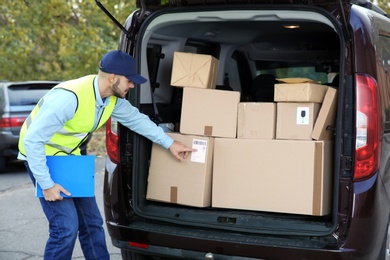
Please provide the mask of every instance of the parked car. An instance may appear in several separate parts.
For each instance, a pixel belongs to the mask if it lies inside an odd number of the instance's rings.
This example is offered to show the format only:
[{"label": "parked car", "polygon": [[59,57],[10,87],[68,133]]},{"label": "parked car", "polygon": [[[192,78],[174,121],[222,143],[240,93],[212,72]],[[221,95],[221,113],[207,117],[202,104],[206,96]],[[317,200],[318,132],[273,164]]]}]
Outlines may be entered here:
[{"label": "parked car", "polygon": [[[0,172],[5,170],[8,161],[16,159],[18,152],[18,144],[20,128],[27,117],[38,102],[49,90],[59,83],[59,81],[32,81],[10,82],[4,81],[0,83],[0,163]],[[83,150],[86,154],[87,145],[87,141],[83,146]]]},{"label": "parked car", "polygon": [[[241,101],[257,101],[252,95],[251,85],[257,75],[271,74],[278,78],[309,78],[338,90],[335,126],[329,125],[328,130],[333,132],[331,155],[326,161],[313,161],[328,164],[331,173],[329,212],[323,215],[316,215],[215,207],[196,207],[147,199],[148,183],[152,145],[147,139],[114,122],[107,124],[107,159],[104,186],[104,207],[106,223],[113,245],[121,249],[123,259],[156,259],[163,258],[210,259],[389,259],[390,174],[389,170],[390,160],[390,20],[385,12],[369,1],[342,0],[338,1],[286,1],[282,0],[266,1],[141,1],[136,2],[139,9],[130,15],[123,25],[119,48],[137,59],[139,73],[148,78],[148,82],[129,91],[128,100],[159,124],[180,125],[183,89],[171,85],[174,52],[182,52],[211,55],[220,61],[215,88],[240,92]],[[275,188],[285,185],[285,178],[297,182],[292,176],[299,176],[299,170],[268,184]],[[286,163],[289,156],[272,158],[275,167]],[[274,202],[273,195],[247,199]],[[239,169],[235,174],[245,176],[251,164]],[[240,158],[250,156],[249,151],[239,150]],[[286,205],[296,205],[302,202],[285,200]],[[216,109],[225,100],[215,100]],[[302,191],[297,188],[290,196]],[[237,189],[244,190],[237,181]],[[264,162],[259,154],[259,164]],[[308,159],[304,164],[314,163]],[[289,153],[295,156],[299,151]]]}]

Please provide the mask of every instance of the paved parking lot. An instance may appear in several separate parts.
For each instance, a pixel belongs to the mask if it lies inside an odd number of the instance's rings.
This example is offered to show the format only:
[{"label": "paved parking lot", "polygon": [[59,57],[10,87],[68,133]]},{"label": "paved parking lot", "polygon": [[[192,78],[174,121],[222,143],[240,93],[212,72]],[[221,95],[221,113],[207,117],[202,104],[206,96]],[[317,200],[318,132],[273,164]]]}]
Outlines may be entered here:
[{"label": "paved parking lot", "polygon": [[[39,203],[34,193],[34,188],[23,165],[19,163],[16,163],[11,165],[6,173],[0,173],[0,259],[5,260],[24,260],[43,259],[44,248],[48,237],[48,223]],[[98,157],[96,161],[95,190],[96,196],[101,213],[103,216],[102,189],[105,157]],[[117,260],[122,259],[120,255],[120,250],[112,246],[108,235],[106,231],[106,236],[107,244],[112,260]],[[84,259],[79,243],[76,244],[72,259]]]}]

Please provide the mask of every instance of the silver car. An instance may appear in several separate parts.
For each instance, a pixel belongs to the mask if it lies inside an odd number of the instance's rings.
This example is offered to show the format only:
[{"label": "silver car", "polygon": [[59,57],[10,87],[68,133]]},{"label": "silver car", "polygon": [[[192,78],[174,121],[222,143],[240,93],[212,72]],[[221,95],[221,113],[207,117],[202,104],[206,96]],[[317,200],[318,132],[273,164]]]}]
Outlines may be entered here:
[{"label": "silver car", "polygon": [[0,82],[0,160],[0,172],[5,170],[8,161],[16,158],[18,151],[18,142],[20,129],[24,121],[42,96],[46,94],[49,90],[59,83],[58,81],[26,81],[22,82]]}]

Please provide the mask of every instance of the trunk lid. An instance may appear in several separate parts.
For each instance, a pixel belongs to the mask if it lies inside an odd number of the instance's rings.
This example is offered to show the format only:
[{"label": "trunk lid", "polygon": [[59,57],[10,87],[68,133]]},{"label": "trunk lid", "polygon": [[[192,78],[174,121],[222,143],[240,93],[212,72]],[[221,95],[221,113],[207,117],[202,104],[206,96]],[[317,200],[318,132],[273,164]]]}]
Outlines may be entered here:
[{"label": "trunk lid", "polygon": [[163,0],[137,0],[137,7],[141,8],[145,8],[149,10],[155,10],[164,8],[184,6],[224,5],[240,5],[245,4],[278,5],[298,5],[317,6],[322,7],[333,6],[340,3],[344,4],[348,4],[352,3],[357,2],[365,3],[366,1],[337,0],[326,1],[324,0],[314,0],[310,1],[294,0],[240,0],[232,0],[228,1],[220,0],[207,0],[203,1],[199,0],[177,0],[173,1]]}]

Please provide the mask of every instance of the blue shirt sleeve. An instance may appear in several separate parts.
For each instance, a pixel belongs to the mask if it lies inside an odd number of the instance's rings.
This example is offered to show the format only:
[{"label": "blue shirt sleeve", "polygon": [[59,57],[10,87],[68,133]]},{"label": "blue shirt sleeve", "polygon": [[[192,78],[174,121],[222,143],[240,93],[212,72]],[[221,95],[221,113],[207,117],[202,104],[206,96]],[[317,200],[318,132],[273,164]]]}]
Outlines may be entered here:
[{"label": "blue shirt sleeve", "polygon": [[[74,116],[77,106],[77,98],[73,93],[62,89],[56,89],[49,92],[45,95],[43,104],[30,126],[24,138],[24,142],[27,158],[23,158],[20,153],[18,159],[26,159],[33,174],[42,189],[52,188],[55,184],[51,178],[46,162],[46,157],[44,144],[48,142],[56,132],[63,128],[66,122]],[[136,108],[131,105],[127,100],[118,98],[111,117],[116,120],[133,131],[168,149],[174,141],[172,138],[165,134],[162,128],[158,126]],[[109,99],[103,102],[98,94],[97,107],[97,118],[101,113],[103,108],[108,105]]]},{"label": "blue shirt sleeve", "polygon": [[33,174],[42,189],[47,189],[53,187],[54,183],[50,175],[46,162],[46,157],[44,144],[48,142],[54,134],[62,128],[66,122],[74,116],[77,106],[77,100],[75,95],[68,91],[61,89],[56,89],[49,92],[45,95],[43,104],[29,127],[24,139],[24,144],[27,157],[26,159]]},{"label": "blue shirt sleeve", "polygon": [[141,135],[162,146],[167,149],[171,146],[174,140],[165,133],[162,128],[158,126],[146,115],[142,113],[136,108],[130,104],[127,100],[118,98],[117,103],[114,109],[112,114],[112,118],[119,122],[131,130]]}]

